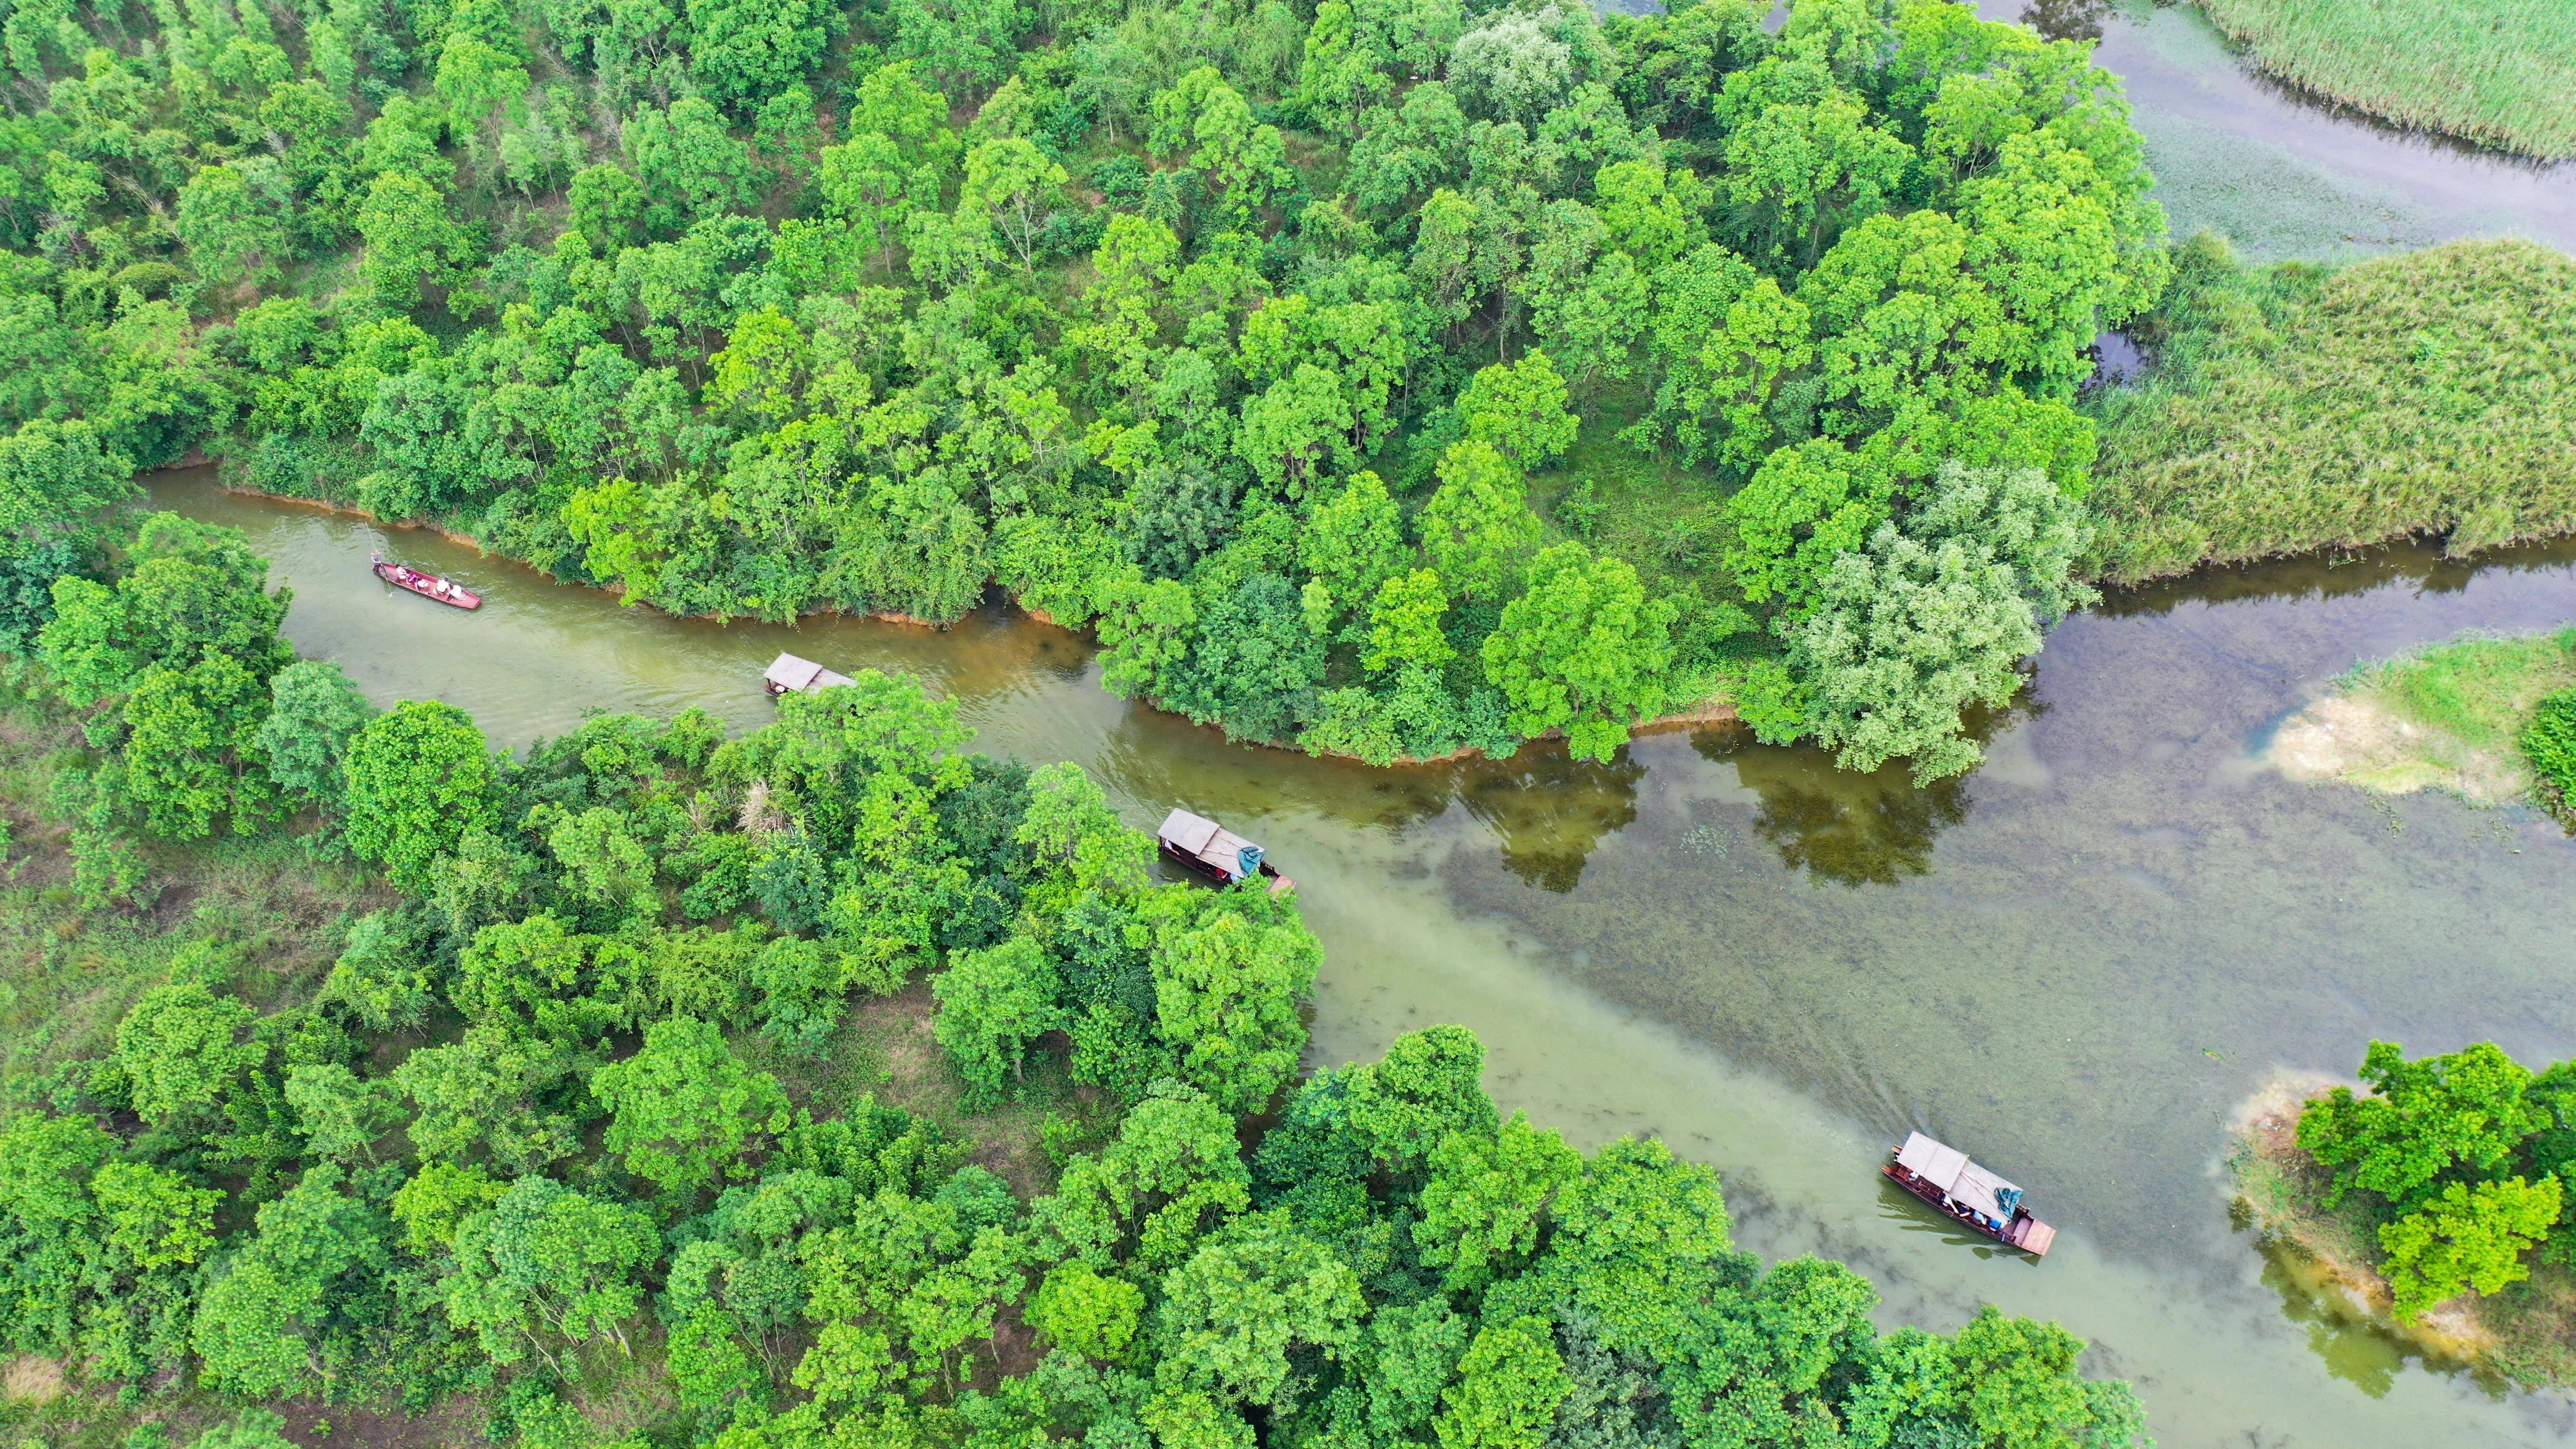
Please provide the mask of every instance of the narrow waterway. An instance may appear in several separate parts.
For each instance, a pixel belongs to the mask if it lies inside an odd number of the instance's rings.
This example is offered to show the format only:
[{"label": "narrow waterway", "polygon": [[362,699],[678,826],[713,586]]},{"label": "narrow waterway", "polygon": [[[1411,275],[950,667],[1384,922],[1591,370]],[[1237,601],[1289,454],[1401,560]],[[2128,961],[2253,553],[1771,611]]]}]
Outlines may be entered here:
[{"label": "narrow waterway", "polygon": [[[1533,748],[1512,761],[1386,772],[1249,748],[1105,694],[1081,638],[993,608],[943,632],[850,620],[783,628],[674,621],[423,534],[216,492],[204,472],[157,479],[156,504],[244,529],[296,595],[286,630],[305,654],[337,658],[375,699],[439,696],[473,711],[498,744],[521,745],[600,708],[664,713],[698,703],[745,727],[770,716],[756,676],[782,647],[838,668],[904,669],[958,700],[983,749],[1091,767],[1139,826],[1179,803],[1247,830],[1292,874],[1328,954],[1315,1013],[1319,1060],[1371,1056],[1402,1029],[1457,1020],[1485,1037],[1497,1098],[1585,1142],[1647,1130],[1723,1170],[1744,1242],[1772,1256],[1814,1249],[1855,1263],[1885,1291],[1888,1319],[1949,1326],[1984,1301],[2061,1320],[2097,1343],[2093,1367],[2137,1379],[2166,1447],[2557,1444],[2576,1426],[2565,1396],[2516,1394],[2409,1358],[2397,1344],[2334,1319],[2231,1227],[2220,1159],[2231,1109],[2274,1068],[2347,1072],[2373,1035],[2431,1050],[2491,1037],[2532,1062],[2576,1053],[2575,846],[2529,814],[2286,784],[2254,758],[2270,728],[2352,662],[2469,628],[2528,629],[2576,618],[2576,547],[2523,551],[2467,568],[2419,550],[2231,573],[2123,597],[2054,631],[2024,706],[1992,724],[1990,763],[1961,783],[1917,792],[1899,772],[1854,778],[1807,750],[1762,748],[1726,731],[1644,738],[1608,767]],[[1992,1253],[1878,1184],[1885,1144],[1915,1125],[1951,1138],[2021,1182],[2064,1235],[2044,1265]],[[364,566],[375,548],[465,581],[488,601],[469,616],[381,586]]]},{"label": "narrow waterway", "polygon": [[2249,67],[2194,5],[2158,0],[1975,0],[1985,19],[2027,23],[2048,37],[2095,40],[2097,63],[2121,77],[2175,236],[2215,230],[2256,260],[2342,260],[2469,237],[2520,236],[2576,251],[2576,163],[2545,165],[2430,135],[2407,132],[2319,102]]}]

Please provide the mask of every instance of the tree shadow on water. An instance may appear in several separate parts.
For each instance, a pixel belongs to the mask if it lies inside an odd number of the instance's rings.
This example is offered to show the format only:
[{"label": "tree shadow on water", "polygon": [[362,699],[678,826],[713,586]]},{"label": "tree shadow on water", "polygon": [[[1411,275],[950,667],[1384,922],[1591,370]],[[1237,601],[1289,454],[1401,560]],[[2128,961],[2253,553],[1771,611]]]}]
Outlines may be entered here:
[{"label": "tree shadow on water", "polygon": [[2027,0],[2021,15],[2022,21],[2047,39],[2097,41],[2102,38],[2104,21],[2112,11],[2112,0]]},{"label": "tree shadow on water", "polygon": [[1510,759],[1469,767],[1460,782],[1459,796],[1471,813],[1497,833],[1503,866],[1527,885],[1561,894],[1571,892],[1579,882],[1589,856],[1603,838],[1628,826],[1636,819],[1635,788],[1646,772],[1623,747],[1608,763],[1572,759],[1559,744],[1525,750]]},{"label": "tree shadow on water", "polygon": [[1751,828],[1778,853],[1784,864],[1815,879],[1850,886],[1889,884],[1930,873],[1934,841],[1941,831],[1965,821],[1971,801],[1961,777],[1918,788],[1901,761],[1864,774],[1836,768],[1831,752],[1807,746],[1776,747],[1753,744],[1736,735],[1711,733],[1697,737],[1694,744],[1706,758],[1734,762],[1740,783],[1758,793],[1760,804]]}]

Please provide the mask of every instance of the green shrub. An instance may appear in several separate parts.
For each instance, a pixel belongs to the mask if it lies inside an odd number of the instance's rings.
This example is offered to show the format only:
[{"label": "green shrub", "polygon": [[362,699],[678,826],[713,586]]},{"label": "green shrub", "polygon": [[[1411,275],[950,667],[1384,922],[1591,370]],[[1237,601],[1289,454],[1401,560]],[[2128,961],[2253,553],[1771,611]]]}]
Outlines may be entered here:
[{"label": "green shrub", "polygon": [[2547,696],[2539,704],[2536,715],[2521,737],[2521,749],[2534,768],[2543,792],[2558,809],[2565,810],[2571,798],[2576,798],[2576,689],[2564,689]]}]

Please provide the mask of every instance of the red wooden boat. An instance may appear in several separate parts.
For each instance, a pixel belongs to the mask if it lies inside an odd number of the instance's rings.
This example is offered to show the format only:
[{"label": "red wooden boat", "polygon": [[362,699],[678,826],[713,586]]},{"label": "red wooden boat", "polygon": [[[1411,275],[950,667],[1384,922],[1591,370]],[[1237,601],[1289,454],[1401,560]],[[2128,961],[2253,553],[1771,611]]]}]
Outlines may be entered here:
[{"label": "red wooden boat", "polygon": [[372,558],[373,573],[386,582],[441,603],[467,610],[479,608],[481,601],[478,595],[443,577],[427,574],[404,565],[389,563],[379,555]]},{"label": "red wooden boat", "polygon": [[1882,1171],[1888,1178],[1957,1221],[2003,1244],[2040,1258],[2052,1245],[2056,1230],[2032,1216],[2021,1203],[2022,1189],[1969,1160],[1966,1154],[1915,1131],[1893,1153]]}]

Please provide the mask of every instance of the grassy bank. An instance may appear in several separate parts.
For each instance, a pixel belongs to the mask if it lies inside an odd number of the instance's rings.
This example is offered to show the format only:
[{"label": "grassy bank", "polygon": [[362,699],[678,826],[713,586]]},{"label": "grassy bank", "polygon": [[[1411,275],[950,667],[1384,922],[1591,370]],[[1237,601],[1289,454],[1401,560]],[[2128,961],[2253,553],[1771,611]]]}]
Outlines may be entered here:
[{"label": "grassy bank", "polygon": [[2102,432],[2093,503],[2103,518],[2097,565],[2114,579],[2137,580],[2223,563],[2423,535],[2446,535],[2454,552],[2576,530],[2576,451],[2567,445],[2576,410],[2576,259],[2524,242],[2466,242],[2335,270],[2300,264],[2244,269],[2213,239],[2181,248],[2176,287],[2139,335],[2158,361],[2144,384],[2099,392],[2088,405]]},{"label": "grassy bank", "polygon": [[2331,1183],[2329,1170],[2296,1144],[2295,1126],[2303,1106],[2323,1089],[2318,1083],[2276,1081],[2242,1109],[2228,1161],[2240,1214],[2272,1249],[2292,1261],[2294,1276],[2320,1294],[2339,1294],[2358,1316],[2434,1358],[2499,1373],[2530,1387],[2576,1384],[2576,1269],[2536,1253],[2531,1275],[2490,1296],[2465,1295],[2441,1304],[2410,1325],[2393,1317],[2391,1285],[2378,1268],[2377,1229],[2390,1218],[2382,1201],[2366,1193],[2353,1193],[2335,1210],[2325,1206]]},{"label": "grassy bank", "polygon": [[2576,156],[2576,9],[2559,0],[2201,0],[2202,7],[2222,32],[2248,48],[2260,68],[2311,92],[2393,122],[2548,159]]},{"label": "grassy bank", "polygon": [[2479,804],[2498,804],[2534,795],[2545,783],[2522,746],[2543,699],[2576,683],[2576,628],[2520,637],[2466,637],[2358,667],[2336,682],[2334,693],[2301,712],[2277,732],[2267,755],[2294,779],[2337,779],[2382,794],[2404,794],[2426,789],[2446,790]]}]

